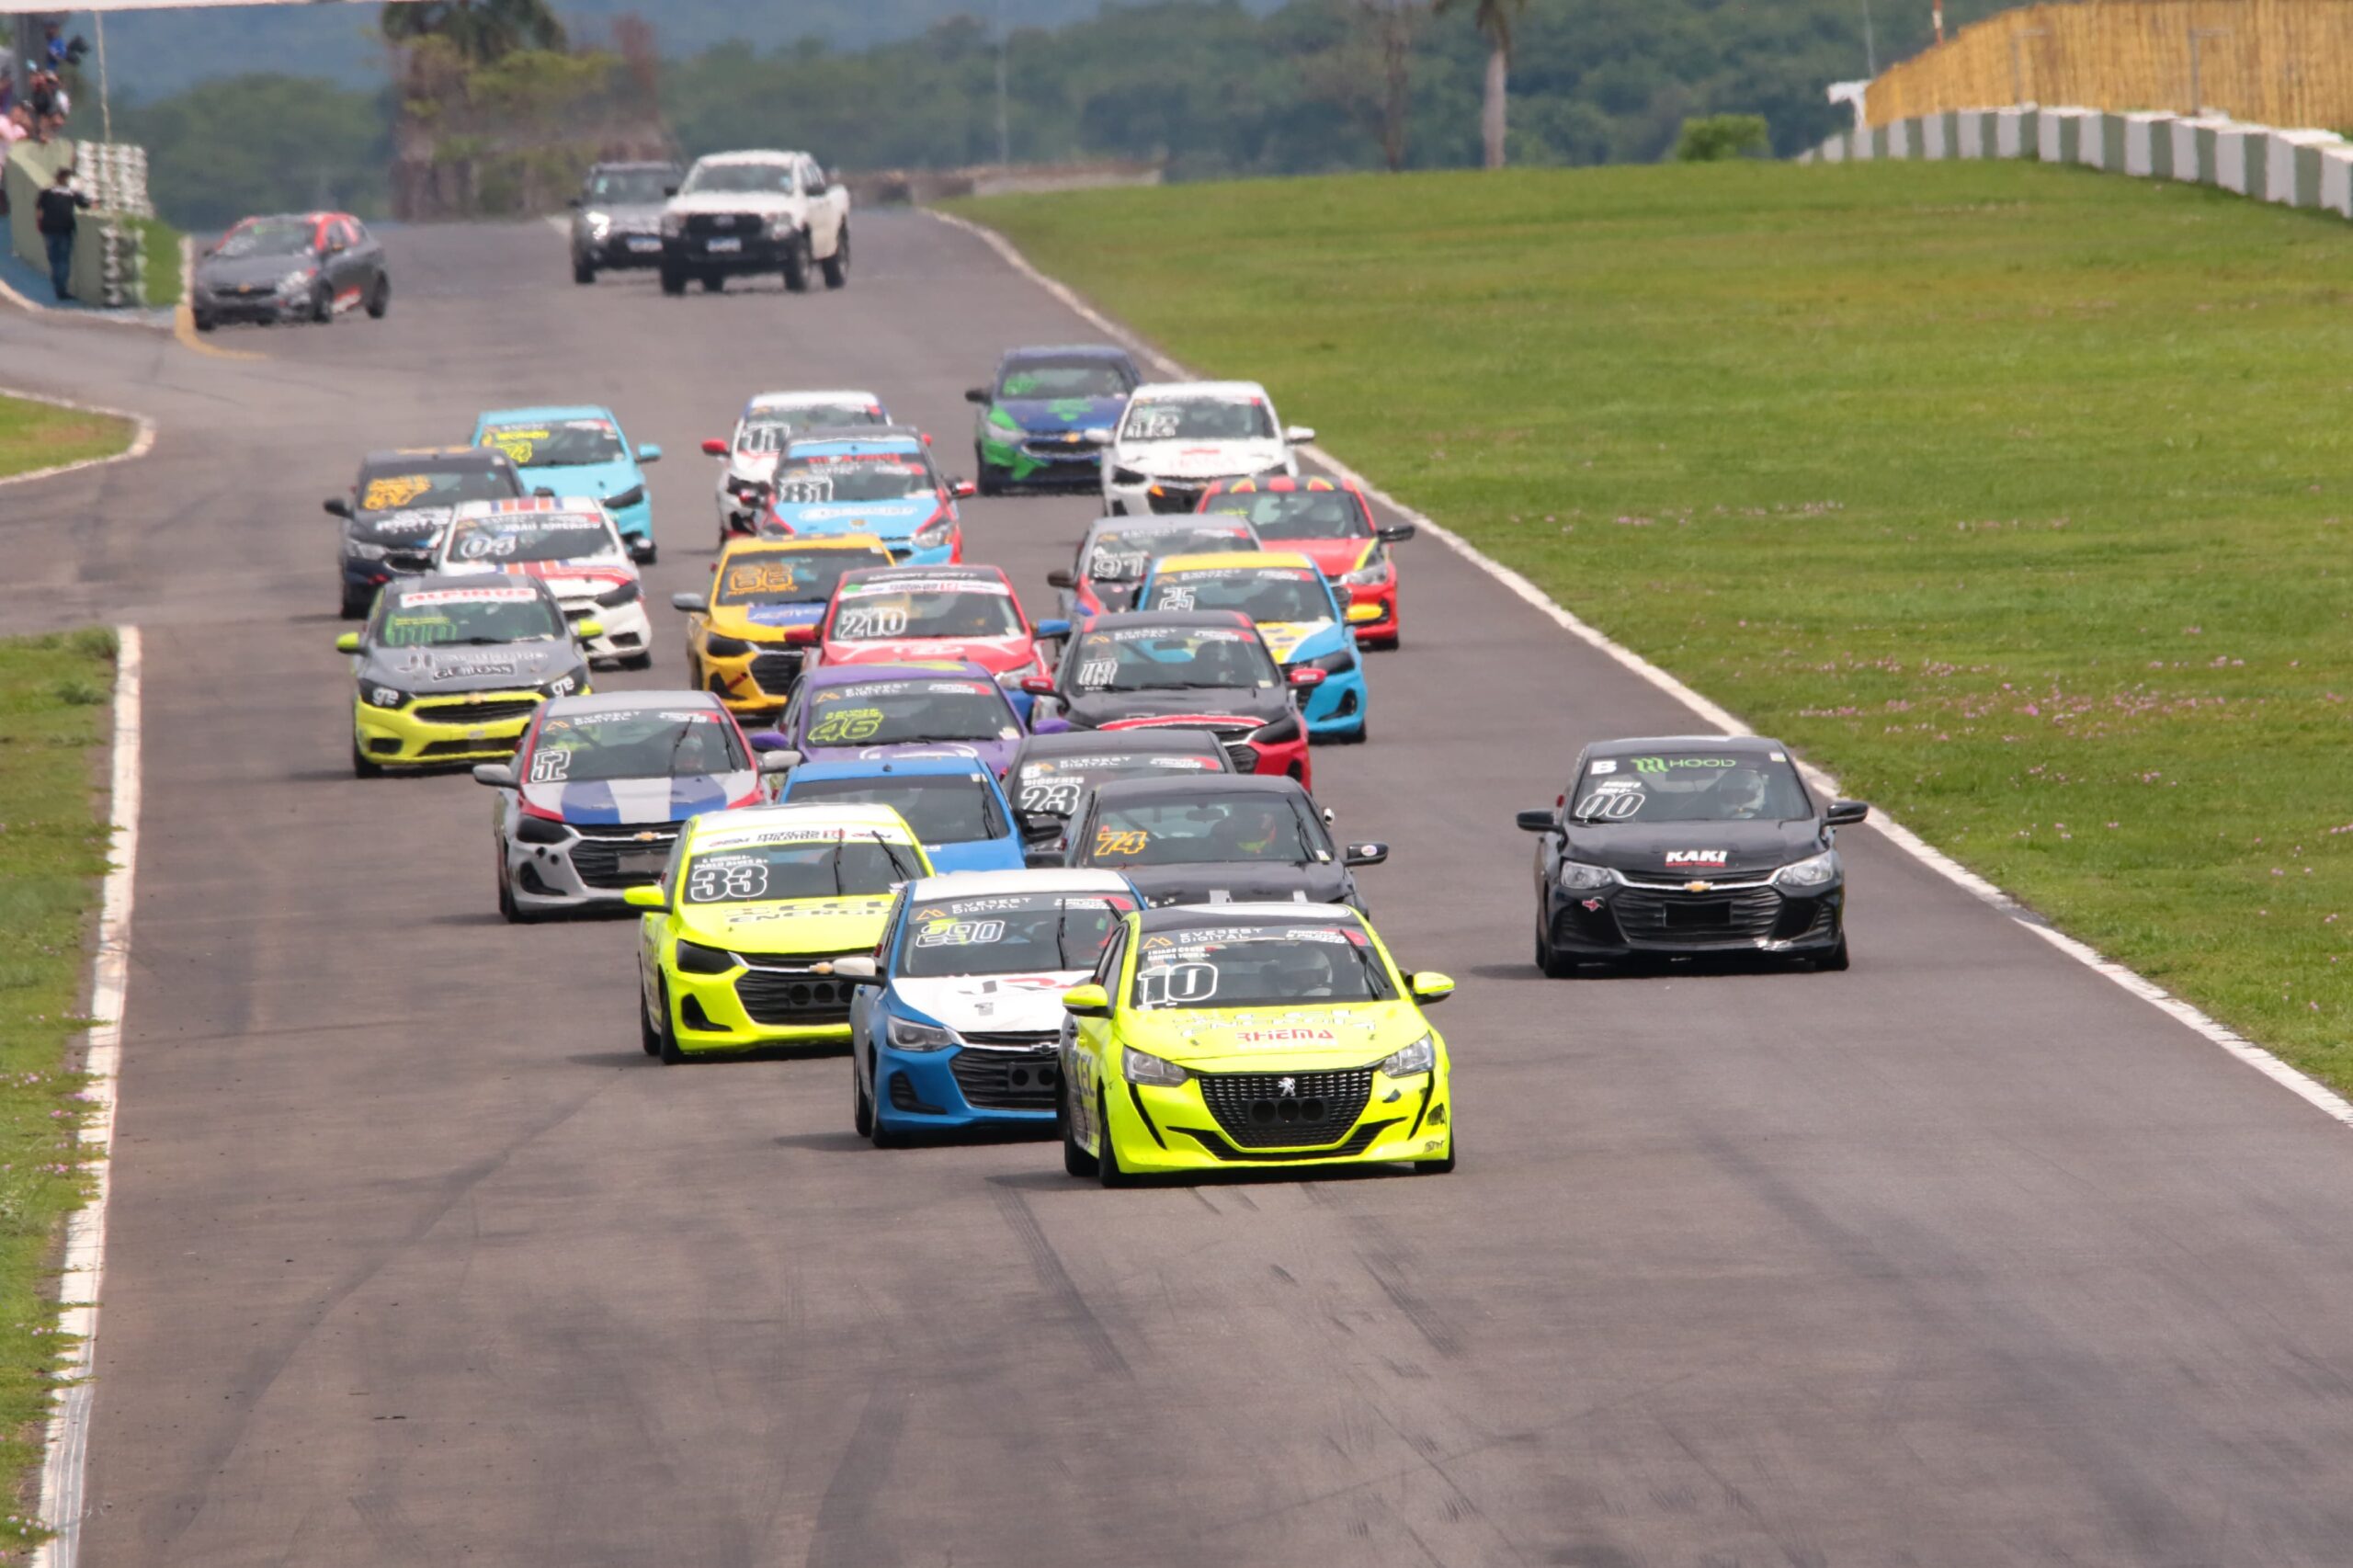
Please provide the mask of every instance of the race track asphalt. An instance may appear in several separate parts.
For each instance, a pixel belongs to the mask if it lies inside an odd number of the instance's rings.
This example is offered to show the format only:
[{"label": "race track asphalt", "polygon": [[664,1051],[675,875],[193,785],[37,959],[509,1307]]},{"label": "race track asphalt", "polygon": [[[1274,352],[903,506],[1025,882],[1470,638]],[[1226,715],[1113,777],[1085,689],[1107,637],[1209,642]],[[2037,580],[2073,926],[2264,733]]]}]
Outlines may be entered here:
[{"label": "race track asphalt", "polygon": [[[1688,716],[1429,540],[1405,547],[1406,646],[1372,659],[1372,743],[1318,754],[1319,784],[1347,833],[1396,846],[1365,880],[1377,920],[1408,965],[1449,971],[1462,1165],[1450,1178],[1258,1179],[1111,1193],[1065,1179],[1051,1142],[988,1142],[881,1153],[851,1136],[845,1059],[658,1066],[637,1049],[628,924],[505,927],[494,914],[487,794],[461,777],[354,782],[326,517],[362,448],[462,438],[478,407],[536,401],[609,401],[636,439],[658,441],[656,605],[709,571],[711,464],[695,449],[757,387],[870,386],[967,467],[970,385],[1006,345],[1092,335],[972,239],[911,214],[867,215],[849,290],[790,298],[769,285],[666,301],[643,276],[573,287],[559,238],[540,225],[400,232],[392,319],[220,337],[262,359],[208,358],[144,333],[0,320],[0,381],[150,413],[163,431],[148,460],[0,493],[0,627],[134,619],[147,628],[146,796],[84,1563],[133,1565],[1158,1564],[2336,1564],[2353,1549],[2353,1134],[1867,832],[1847,833],[1856,966],[1846,975],[1725,973],[1547,983],[1530,966],[1529,848],[1511,813],[1552,801],[1581,740],[1692,728]],[[966,504],[970,555],[1006,564],[1037,612],[1089,505],[1020,498]],[[678,620],[660,609],[658,668],[627,685],[681,679]]]}]

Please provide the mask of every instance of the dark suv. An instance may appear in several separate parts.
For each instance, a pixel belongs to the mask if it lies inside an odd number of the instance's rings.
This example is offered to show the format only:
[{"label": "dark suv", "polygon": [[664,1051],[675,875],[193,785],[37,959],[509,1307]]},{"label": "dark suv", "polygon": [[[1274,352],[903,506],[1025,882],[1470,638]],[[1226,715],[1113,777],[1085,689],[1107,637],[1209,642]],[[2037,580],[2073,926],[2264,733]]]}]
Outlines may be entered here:
[{"label": "dark suv", "polygon": [[571,226],[570,245],[574,278],[580,285],[593,284],[599,270],[659,267],[662,258],[662,213],[667,191],[678,183],[682,173],[676,165],[660,161],[597,164],[587,173],[580,193],[568,203],[575,210]]}]

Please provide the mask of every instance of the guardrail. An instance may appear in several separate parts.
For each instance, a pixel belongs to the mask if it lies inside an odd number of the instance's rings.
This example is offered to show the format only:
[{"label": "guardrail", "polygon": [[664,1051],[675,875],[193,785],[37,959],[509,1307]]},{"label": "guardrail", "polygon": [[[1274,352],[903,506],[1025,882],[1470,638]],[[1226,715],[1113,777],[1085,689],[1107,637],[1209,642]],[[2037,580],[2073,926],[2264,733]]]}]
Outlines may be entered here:
[{"label": "guardrail", "polygon": [[1800,163],[1836,163],[1889,159],[2022,158],[2075,165],[2136,176],[2202,184],[2273,203],[2331,211],[2353,220],[2353,142],[2329,131],[2275,129],[2221,118],[2028,105],[1991,109],[1948,111],[1844,132],[1800,156]]}]

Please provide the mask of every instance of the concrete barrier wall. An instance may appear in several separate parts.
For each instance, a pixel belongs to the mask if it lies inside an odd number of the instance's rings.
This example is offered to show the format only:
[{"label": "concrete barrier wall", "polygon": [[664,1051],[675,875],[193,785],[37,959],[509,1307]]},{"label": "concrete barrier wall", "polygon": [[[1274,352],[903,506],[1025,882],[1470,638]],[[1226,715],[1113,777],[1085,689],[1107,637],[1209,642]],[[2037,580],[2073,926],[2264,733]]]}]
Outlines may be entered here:
[{"label": "concrete barrier wall", "polygon": [[2113,113],[2084,108],[2029,106],[1943,112],[1844,133],[1801,155],[1805,163],[1840,163],[1878,158],[1945,159],[2006,158],[2075,165],[2131,176],[2204,184],[2263,201],[2353,217],[2353,142],[2331,131],[2275,129],[2213,118],[2190,118],[2158,112]]},{"label": "concrete barrier wall", "polygon": [[[116,309],[144,303],[142,232],[109,210],[85,211],[78,221],[70,290],[82,301]],[[37,194],[53,181],[56,169],[74,158],[79,144],[61,140],[43,144],[26,139],[16,143],[0,163],[0,180],[5,180],[10,210],[8,243],[17,256],[47,277],[46,247],[36,228],[35,208]],[[140,202],[144,203],[144,156],[140,161]]]}]

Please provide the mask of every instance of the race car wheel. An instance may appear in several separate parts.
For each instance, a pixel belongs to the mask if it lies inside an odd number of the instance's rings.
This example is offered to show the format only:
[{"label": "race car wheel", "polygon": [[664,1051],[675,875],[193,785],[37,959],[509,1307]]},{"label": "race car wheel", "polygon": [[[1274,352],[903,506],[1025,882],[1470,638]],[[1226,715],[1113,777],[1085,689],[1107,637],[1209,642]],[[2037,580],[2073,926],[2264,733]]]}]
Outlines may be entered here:
[{"label": "race car wheel", "polygon": [[367,313],[372,320],[382,320],[388,312],[390,300],[389,278],[380,275],[366,305]]},{"label": "race car wheel", "polygon": [[1121,1188],[1133,1186],[1135,1178],[1120,1166],[1108,1114],[1108,1106],[1098,1090],[1098,1142],[1101,1150],[1097,1161],[1097,1174],[1101,1185],[1107,1188]]},{"label": "race car wheel", "polygon": [[356,736],[352,740],[351,756],[352,767],[355,778],[369,779],[382,777],[383,769],[365,756]]},{"label": "race car wheel", "polygon": [[193,324],[196,331],[201,334],[210,334],[218,329],[218,319],[207,313],[193,312]]},{"label": "race car wheel", "polygon": [[830,290],[837,290],[847,284],[850,258],[850,235],[846,222],[838,233],[835,253],[822,262],[822,271],[826,287]]},{"label": "race car wheel", "polygon": [[718,272],[704,273],[700,278],[701,286],[706,293],[722,293],[725,286],[725,275]]},{"label": "race car wheel", "polygon": [[573,274],[575,283],[583,286],[593,285],[597,278],[597,269],[593,262],[576,256],[573,258]]},{"label": "race car wheel", "polygon": [[318,324],[331,324],[335,315],[333,296],[331,290],[324,285],[315,293],[312,306],[312,320]]},{"label": "race car wheel", "polygon": [[658,1053],[665,1065],[674,1065],[686,1063],[688,1058],[679,1046],[666,993],[666,984],[658,983],[656,995],[660,1015],[658,1029]]},{"label": "race car wheel", "polygon": [[1066,1102],[1058,1095],[1057,1121],[1063,1146],[1063,1155],[1065,1173],[1074,1177],[1092,1177],[1097,1176],[1098,1161],[1079,1146],[1073,1134]]},{"label": "race car wheel", "polygon": [[1547,978],[1557,979],[1575,978],[1577,966],[1574,960],[1558,952],[1551,943],[1540,909],[1535,941],[1535,964]]},{"label": "race car wheel", "polygon": [[858,1136],[870,1138],[875,1125],[874,1106],[864,1081],[858,1074],[857,1062],[854,1058],[852,1068],[853,1092],[853,1130]]},{"label": "race car wheel", "polygon": [[1836,948],[1816,959],[1814,966],[1817,971],[1842,972],[1849,969],[1849,958],[1847,939],[1842,932]]},{"label": "race car wheel", "polygon": [[795,238],[785,251],[781,268],[785,287],[790,292],[803,292],[809,289],[812,256],[808,238],[803,234]]},{"label": "race car wheel", "polygon": [[1330,737],[1333,742],[1342,744],[1360,744],[1365,743],[1369,737],[1369,720],[1359,724],[1353,732],[1341,733]]},{"label": "race car wheel", "polygon": [[357,594],[346,587],[340,598],[340,618],[344,619],[364,619],[372,606],[372,593]]},{"label": "race car wheel", "polygon": [[983,497],[993,497],[1004,494],[1007,486],[995,470],[982,458],[976,446],[974,457],[977,493]]},{"label": "race car wheel", "polygon": [[659,282],[662,293],[671,296],[681,296],[686,292],[687,278],[683,271],[665,265],[660,271]]}]

